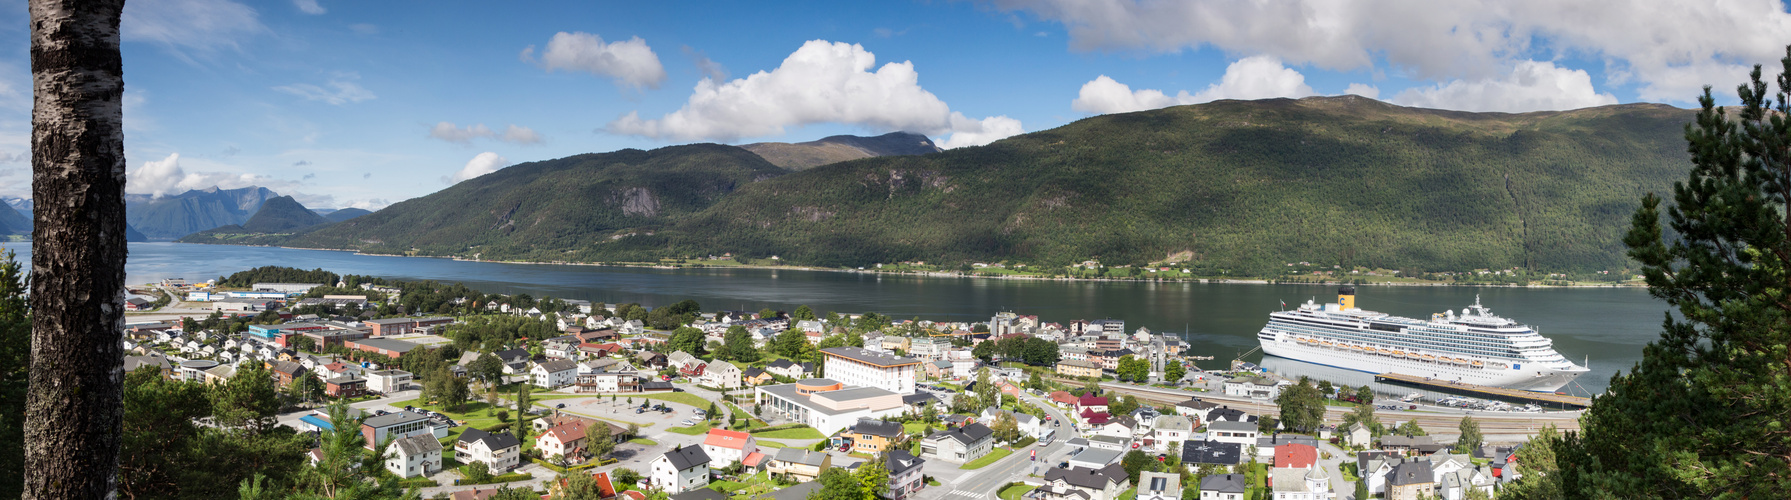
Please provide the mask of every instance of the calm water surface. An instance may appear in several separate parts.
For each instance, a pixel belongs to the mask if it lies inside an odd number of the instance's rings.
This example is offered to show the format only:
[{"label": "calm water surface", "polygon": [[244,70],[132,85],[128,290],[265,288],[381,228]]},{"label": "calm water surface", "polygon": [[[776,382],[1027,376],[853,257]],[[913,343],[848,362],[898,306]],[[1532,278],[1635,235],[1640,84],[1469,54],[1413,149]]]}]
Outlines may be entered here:
[{"label": "calm water surface", "polygon": [[[1290,306],[1315,298],[1320,302],[1335,300],[1334,286],[1123,282],[1064,282],[873,275],[837,272],[746,269],[703,269],[671,270],[615,267],[511,264],[357,255],[348,252],[158,243],[133,243],[127,269],[130,282],[139,283],[174,277],[200,281],[267,264],[400,279],[460,282],[487,292],[518,293],[616,303],[636,302],[651,306],[693,298],[709,309],[790,309],[806,304],[818,311],[875,312],[896,317],[959,321],[985,320],[1003,309],[1041,317],[1044,322],[1110,318],[1125,320],[1128,330],[1144,327],[1160,332],[1184,332],[1195,354],[1218,357],[1202,366],[1213,368],[1258,346],[1254,335],[1283,300]],[[1657,337],[1666,306],[1637,288],[1527,289],[1462,287],[1370,287],[1359,288],[1357,303],[1361,308],[1418,318],[1447,309],[1462,309],[1478,298],[1496,313],[1533,326],[1552,339],[1563,356],[1583,363],[1590,356],[1592,372],[1576,381],[1586,391],[1602,392],[1612,374],[1639,361],[1642,346]],[[6,244],[28,260],[30,250],[26,244]],[[1260,351],[1245,358],[1260,359]]]}]

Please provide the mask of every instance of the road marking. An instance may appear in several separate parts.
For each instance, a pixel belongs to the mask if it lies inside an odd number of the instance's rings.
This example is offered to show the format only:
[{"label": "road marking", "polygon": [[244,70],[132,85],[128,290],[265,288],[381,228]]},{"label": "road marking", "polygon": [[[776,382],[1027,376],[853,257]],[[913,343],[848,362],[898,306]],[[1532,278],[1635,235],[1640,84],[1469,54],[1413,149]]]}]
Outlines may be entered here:
[{"label": "road marking", "polygon": [[948,493],[950,495],[958,495],[973,498],[980,498],[985,496],[979,493],[965,490],[957,490],[955,489]]}]

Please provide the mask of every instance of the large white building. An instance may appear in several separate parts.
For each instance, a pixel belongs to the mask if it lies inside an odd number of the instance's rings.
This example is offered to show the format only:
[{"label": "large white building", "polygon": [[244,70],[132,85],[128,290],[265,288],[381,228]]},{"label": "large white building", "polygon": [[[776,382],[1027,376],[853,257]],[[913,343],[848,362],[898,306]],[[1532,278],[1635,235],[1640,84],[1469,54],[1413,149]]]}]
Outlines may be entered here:
[{"label": "large white building", "polygon": [[921,360],[914,358],[901,357],[854,347],[837,347],[820,350],[826,356],[824,371],[826,377],[848,386],[869,387],[881,389],[903,395],[913,395],[916,391],[915,383]]},{"label": "large white building", "polygon": [[850,387],[829,379],[806,379],[793,384],[760,386],[755,388],[755,399],[761,407],[788,420],[809,425],[827,436],[851,426],[861,418],[879,419],[885,416],[898,416],[909,412],[900,395],[884,389],[869,387]]}]

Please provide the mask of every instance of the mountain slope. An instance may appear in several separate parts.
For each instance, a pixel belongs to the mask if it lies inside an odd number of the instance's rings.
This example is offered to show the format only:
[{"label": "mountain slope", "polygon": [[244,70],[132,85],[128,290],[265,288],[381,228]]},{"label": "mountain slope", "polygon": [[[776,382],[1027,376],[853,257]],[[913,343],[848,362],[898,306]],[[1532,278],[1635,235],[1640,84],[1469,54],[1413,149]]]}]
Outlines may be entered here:
[{"label": "mountain slope", "polygon": [[333,211],[321,215],[330,222],[340,222],[373,213],[367,210],[358,208],[347,208]]},{"label": "mountain slope", "polygon": [[290,195],[268,199],[252,217],[241,225],[244,231],[258,233],[282,233],[329,223],[327,219],[307,209]]},{"label": "mountain slope", "polygon": [[0,236],[15,235],[29,235],[31,232],[32,222],[30,216],[8,206],[0,205]]},{"label": "mountain slope", "polygon": [[791,170],[802,170],[822,165],[869,157],[925,154],[943,151],[924,135],[902,132],[895,132],[875,137],[866,137],[846,135],[832,136],[814,141],[799,143],[787,143],[771,142],[748,144],[740,146],[778,166]]},{"label": "mountain slope", "polygon": [[784,170],[741,148],[714,144],[696,144],[645,151],[632,149],[520,164],[462,182],[431,195],[398,203],[379,211],[294,237],[285,245],[318,248],[357,248],[369,251],[434,255],[483,255],[510,258],[569,260],[577,257],[566,252],[633,232],[642,233],[640,238],[619,238],[625,242],[652,241],[651,231],[700,212],[742,186],[783,174]]},{"label": "mountain slope", "polygon": [[1203,264],[1261,275],[1286,262],[1304,261],[1439,270],[1521,267],[1544,269],[1605,269],[1626,266],[1620,237],[1643,192],[1663,192],[1687,170],[1682,127],[1695,112],[1661,105],[1619,105],[1571,111],[1516,114],[1455,112],[1401,107],[1374,100],[1349,96],[1293,100],[1227,101],[1089,118],[1059,128],[1017,136],[985,146],[922,156],[879,157],[816,168],[745,188],[700,216],[667,231],[673,245],[686,252],[724,252],[827,265],[849,265],[916,260],[951,262],[1008,259],[1061,265],[1095,257],[1109,264],[1143,263],[1182,253]]},{"label": "mountain slope", "polygon": [[215,187],[156,198],[145,195],[127,195],[127,222],[152,239],[176,239],[189,234],[227,225],[242,224],[258,211],[265,200],[279,196],[269,189],[252,186],[238,189],[224,190]]}]

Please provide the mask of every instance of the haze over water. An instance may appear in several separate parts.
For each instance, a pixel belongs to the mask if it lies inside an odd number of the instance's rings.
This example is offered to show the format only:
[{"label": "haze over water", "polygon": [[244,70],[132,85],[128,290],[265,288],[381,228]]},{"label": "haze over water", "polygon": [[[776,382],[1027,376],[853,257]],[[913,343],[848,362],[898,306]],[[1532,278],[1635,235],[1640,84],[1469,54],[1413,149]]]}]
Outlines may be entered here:
[{"label": "haze over water", "polygon": [[[637,302],[651,307],[694,298],[707,310],[813,307],[817,312],[875,312],[895,317],[955,321],[982,321],[1003,310],[1038,316],[1046,322],[1110,318],[1125,320],[1129,332],[1144,327],[1156,332],[1184,332],[1194,354],[1217,358],[1201,367],[1222,369],[1229,360],[1258,346],[1255,334],[1284,300],[1291,307],[1315,297],[1319,302],[1335,300],[1335,286],[1125,282],[1077,282],[895,276],[837,272],[720,268],[674,270],[620,267],[508,264],[437,259],[356,255],[348,252],[158,243],[133,243],[126,273],[133,284],[174,277],[203,281],[258,266],[277,265],[397,279],[461,282],[485,292],[549,296],[615,303]],[[1590,357],[1592,371],[1575,382],[1586,391],[1601,393],[1616,370],[1630,368],[1639,360],[1642,346],[1658,337],[1666,305],[1639,288],[1358,287],[1358,307],[1416,318],[1473,304],[1476,294],[1494,313],[1530,325],[1554,341],[1558,352],[1579,363]],[[21,261],[29,262],[29,243],[9,243],[0,248],[17,250]],[[1262,356],[1257,351],[1245,357],[1253,362]]]}]

